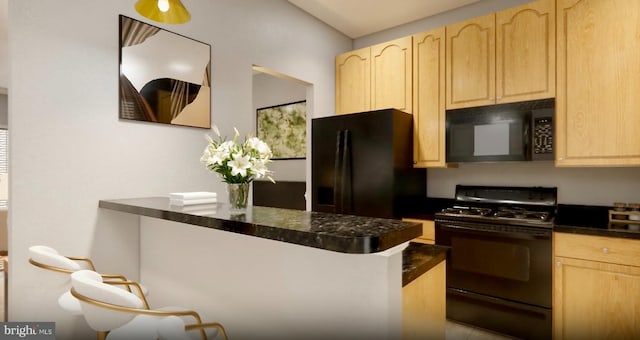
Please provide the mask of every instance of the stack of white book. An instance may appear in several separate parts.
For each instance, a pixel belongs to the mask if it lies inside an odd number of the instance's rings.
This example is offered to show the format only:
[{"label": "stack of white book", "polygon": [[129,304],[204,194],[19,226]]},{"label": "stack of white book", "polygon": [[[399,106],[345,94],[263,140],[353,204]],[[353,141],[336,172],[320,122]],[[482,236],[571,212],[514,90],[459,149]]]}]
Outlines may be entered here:
[{"label": "stack of white book", "polygon": [[214,192],[185,192],[181,193],[170,193],[169,196],[170,201],[170,205],[185,206],[189,205],[193,205],[212,204],[217,202],[217,194]]}]

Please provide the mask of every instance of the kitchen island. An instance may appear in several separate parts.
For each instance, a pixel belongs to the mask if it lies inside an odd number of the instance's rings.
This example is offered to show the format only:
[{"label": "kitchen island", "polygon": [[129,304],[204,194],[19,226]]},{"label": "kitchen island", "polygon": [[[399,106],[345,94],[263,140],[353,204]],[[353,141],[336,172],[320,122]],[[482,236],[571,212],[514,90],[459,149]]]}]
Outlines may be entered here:
[{"label": "kitchen island", "polygon": [[202,206],[171,206],[167,197],[133,199],[100,200],[99,208],[140,215],[140,279],[150,290],[151,306],[179,305],[198,310],[205,319],[221,322],[226,328],[230,337],[245,339],[272,338],[291,339],[324,337],[338,339],[400,339],[402,325],[403,249],[422,232],[420,224],[393,220],[250,206],[243,215],[229,214],[227,203]]}]

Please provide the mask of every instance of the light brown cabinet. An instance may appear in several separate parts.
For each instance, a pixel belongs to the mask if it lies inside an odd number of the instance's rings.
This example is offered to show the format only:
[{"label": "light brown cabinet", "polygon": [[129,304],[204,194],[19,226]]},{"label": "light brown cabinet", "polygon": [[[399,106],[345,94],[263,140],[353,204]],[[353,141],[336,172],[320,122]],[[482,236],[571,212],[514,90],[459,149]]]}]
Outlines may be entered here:
[{"label": "light brown cabinet", "polygon": [[[402,338],[407,340],[414,339],[445,339],[446,313],[446,259],[402,288]],[[435,222],[430,220],[403,218],[403,221],[422,223],[423,233],[420,237],[413,239],[412,242],[435,244]]]},{"label": "light brown cabinet", "polygon": [[640,0],[539,0],[492,14],[449,25],[445,29],[444,51],[439,29],[349,52],[336,57],[336,114],[349,113],[393,107],[414,114],[414,161],[416,167],[445,167],[445,133],[444,110],[556,97],[556,112],[554,141],[556,166],[640,166],[640,72],[640,35],[637,28],[640,15]]},{"label": "light brown cabinet", "polygon": [[599,0],[557,0],[557,39],[558,53],[556,112],[556,166],[640,166],[640,47],[639,23],[640,19],[640,2],[636,0],[603,1]]},{"label": "light brown cabinet", "polygon": [[366,47],[336,56],[336,113],[339,114],[366,111],[370,109],[370,68],[371,66],[370,47]]},{"label": "light brown cabinet", "polygon": [[376,109],[395,108],[408,113],[412,113],[412,37],[410,36],[371,46],[371,103],[372,109]]},{"label": "light brown cabinet", "polygon": [[414,167],[446,167],[445,151],[445,27],[413,35],[413,89],[414,141]]},{"label": "light brown cabinet", "polygon": [[412,112],[412,36],[398,39],[349,52],[336,56],[336,114],[342,114],[389,108],[395,108],[410,113]]},{"label": "light brown cabinet", "polygon": [[406,340],[425,339],[445,339],[446,319],[446,261],[443,261],[402,288],[402,339]]},{"label": "light brown cabinet", "polygon": [[502,11],[496,13],[496,103],[506,103],[555,97],[556,44],[555,39],[555,0],[540,0]]},{"label": "light brown cabinet", "polygon": [[513,102],[554,97],[555,93],[555,9],[553,0],[541,0],[463,22],[446,26],[447,62],[447,109],[453,109]]},{"label": "light brown cabinet", "polygon": [[493,14],[446,26],[446,91],[447,109],[489,105],[495,103],[495,15]]},{"label": "light brown cabinet", "polygon": [[560,233],[554,233],[554,243],[553,324],[555,339],[633,339],[640,333],[640,324],[638,317],[640,313],[640,253],[640,240],[636,240]]},{"label": "light brown cabinet", "polygon": [[423,231],[422,235],[417,238],[413,239],[414,242],[417,242],[431,244],[435,244],[435,222],[431,220],[427,220],[408,218],[403,218],[403,221],[422,223]]}]

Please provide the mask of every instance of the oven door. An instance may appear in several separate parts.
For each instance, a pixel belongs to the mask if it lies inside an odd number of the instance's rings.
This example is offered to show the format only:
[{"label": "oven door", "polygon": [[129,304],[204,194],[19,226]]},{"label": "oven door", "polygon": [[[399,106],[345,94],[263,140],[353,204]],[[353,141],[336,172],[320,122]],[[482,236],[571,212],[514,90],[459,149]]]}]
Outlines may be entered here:
[{"label": "oven door", "polygon": [[551,229],[505,225],[436,220],[436,244],[451,247],[450,256],[447,262],[447,289],[468,292],[474,294],[508,300],[547,308],[551,308],[552,266]]}]

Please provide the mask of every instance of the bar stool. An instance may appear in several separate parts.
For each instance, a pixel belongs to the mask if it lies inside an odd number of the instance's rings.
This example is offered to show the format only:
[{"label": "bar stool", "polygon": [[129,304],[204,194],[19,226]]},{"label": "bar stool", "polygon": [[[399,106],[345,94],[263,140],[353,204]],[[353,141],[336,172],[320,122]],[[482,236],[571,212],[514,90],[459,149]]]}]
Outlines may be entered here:
[{"label": "bar stool", "polygon": [[[27,261],[36,267],[58,273],[66,274],[62,281],[54,282],[49,281],[54,287],[52,288],[62,292],[58,299],[58,303],[61,308],[73,315],[82,315],[82,310],[78,301],[69,292],[70,284],[69,275],[77,270],[88,269],[95,271],[95,267],[93,263],[89,258],[71,257],[60,255],[56,249],[42,245],[29,246],[30,259]],[[101,274],[105,280],[124,281],[128,281],[125,276],[117,274]],[[146,287],[141,287],[143,296],[149,293]]]},{"label": "bar stool", "polygon": [[[167,307],[156,309],[151,309],[144,295],[137,295],[125,290],[113,286],[116,285],[125,285],[133,287],[140,292],[139,286],[136,282],[128,281],[104,281],[100,274],[90,270],[80,270],[71,274],[71,295],[80,301],[84,317],[90,327],[96,331],[98,340],[133,339],[157,339],[160,330],[166,334],[179,334],[180,324],[173,319],[165,321],[166,317],[173,316],[178,318],[182,323],[183,333],[189,330],[196,330],[201,339],[205,340],[214,338],[219,334],[226,340],[226,334],[222,325],[218,323],[203,323],[197,312],[179,307]],[[185,319],[189,322],[185,327]]]}]

